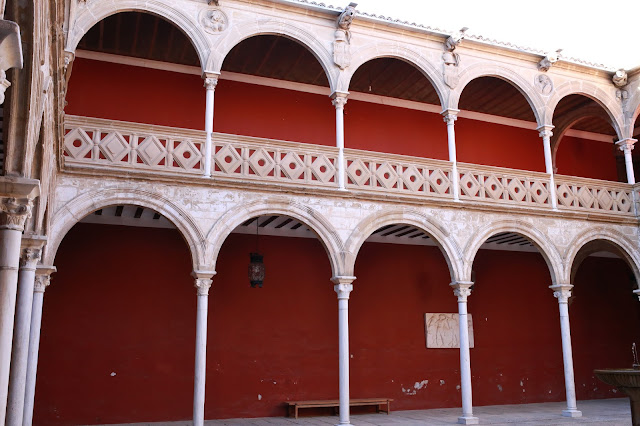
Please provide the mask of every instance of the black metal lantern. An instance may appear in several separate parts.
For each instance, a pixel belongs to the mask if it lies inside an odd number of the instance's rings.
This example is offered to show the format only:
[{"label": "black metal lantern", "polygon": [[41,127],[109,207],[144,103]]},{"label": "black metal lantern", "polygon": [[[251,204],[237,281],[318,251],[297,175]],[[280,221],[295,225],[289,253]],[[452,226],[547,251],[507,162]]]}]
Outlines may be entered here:
[{"label": "black metal lantern", "polygon": [[265,267],[263,261],[263,255],[256,253],[250,253],[250,263],[248,269],[248,274],[250,282],[252,288],[258,287],[262,288],[265,275]]}]

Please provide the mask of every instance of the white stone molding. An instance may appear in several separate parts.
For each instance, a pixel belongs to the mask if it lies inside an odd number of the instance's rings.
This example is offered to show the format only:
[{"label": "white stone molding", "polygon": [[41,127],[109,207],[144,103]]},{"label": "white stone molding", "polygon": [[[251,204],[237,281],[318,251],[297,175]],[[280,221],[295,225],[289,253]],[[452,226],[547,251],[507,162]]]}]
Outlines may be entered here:
[{"label": "white stone molding", "polygon": [[612,227],[595,226],[583,231],[571,240],[567,247],[563,257],[562,282],[573,282],[573,276],[577,270],[575,263],[581,261],[579,254],[585,245],[591,242],[600,241],[610,244],[614,251],[625,260],[633,272],[640,289],[640,254],[638,250],[638,244],[631,241],[626,235]]},{"label": "white stone molding", "polygon": [[195,269],[208,269],[201,266],[207,265],[207,260],[205,253],[205,240],[204,235],[197,223],[191,216],[187,208],[178,205],[175,200],[169,198],[160,193],[153,192],[137,188],[136,183],[132,182],[130,187],[123,186],[119,188],[91,191],[70,200],[55,211],[52,218],[49,233],[50,240],[46,245],[42,263],[52,264],[62,240],[69,230],[80,220],[94,211],[110,206],[122,204],[129,204],[153,209],[164,216],[176,226],[187,243]]},{"label": "white stone molding", "polygon": [[528,239],[535,245],[547,264],[550,274],[552,284],[556,284],[561,276],[563,269],[562,259],[556,246],[549,237],[528,223],[518,220],[510,220],[508,219],[493,223],[488,226],[478,230],[468,241],[464,249],[464,266],[462,276],[464,280],[471,281],[473,263],[478,251],[487,239],[496,234],[503,232],[510,232],[518,234]]},{"label": "white stone molding", "polygon": [[517,89],[525,98],[531,107],[538,125],[542,125],[544,121],[543,113],[545,109],[545,103],[540,95],[534,87],[532,82],[529,81],[513,69],[491,63],[481,62],[472,65],[462,70],[459,75],[459,81],[456,89],[451,91],[450,97],[446,108],[459,109],[459,101],[464,88],[473,80],[483,77],[494,77],[499,78],[509,83]]},{"label": "white stone molding", "polygon": [[[254,16],[243,21],[239,17],[233,27],[215,41],[206,64],[206,70],[219,73],[226,55],[237,45],[246,39],[260,35],[277,35],[289,38],[303,45],[315,56],[324,70],[330,85],[331,92],[335,91],[337,75],[339,71],[333,61],[333,55],[318,35],[282,19],[270,18],[260,18],[256,20]],[[327,28],[328,32],[325,38],[328,44],[335,29]]]},{"label": "white stone molding", "polygon": [[401,60],[410,64],[416,68],[430,81],[439,97],[441,106],[444,108],[445,102],[449,89],[445,84],[441,73],[435,66],[433,61],[412,47],[402,43],[394,43],[375,41],[351,53],[351,66],[339,75],[337,86],[338,91],[348,92],[351,79],[360,66],[372,60],[380,58],[392,58]]},{"label": "white stone molding", "polygon": [[372,214],[363,220],[354,228],[345,245],[345,270],[349,275],[353,275],[357,255],[364,242],[378,229],[384,226],[392,224],[404,224],[413,226],[426,232],[438,245],[448,265],[452,281],[457,281],[463,274],[462,261],[462,252],[456,242],[451,236],[444,225],[435,218],[413,209],[389,208]]},{"label": "white stone molding", "polygon": [[208,251],[211,255],[208,260],[214,269],[222,245],[231,232],[238,226],[250,219],[258,216],[279,214],[293,218],[303,223],[316,234],[326,251],[331,265],[333,276],[354,275],[344,273],[344,245],[339,235],[331,223],[322,214],[310,207],[284,197],[280,198],[273,197],[253,201],[230,209],[219,218],[207,234],[206,238]]},{"label": "white stone molding", "polygon": [[182,8],[176,7],[175,2],[168,0],[113,0],[109,1],[97,1],[89,2],[78,8],[74,22],[70,23],[68,36],[65,47],[66,51],[73,52],[84,35],[96,24],[107,17],[120,12],[135,11],[145,12],[160,16],[175,25],[189,38],[197,53],[204,72],[211,47],[209,39],[197,19],[195,13],[190,14]]},{"label": "white stone molding", "polygon": [[605,111],[610,120],[619,139],[622,139],[622,130],[624,127],[624,116],[621,105],[615,98],[614,87],[611,87],[611,95],[598,86],[588,81],[570,80],[558,86],[549,99],[544,110],[543,123],[552,123],[555,110],[559,102],[565,97],[574,94],[578,94],[583,95],[597,102]]}]

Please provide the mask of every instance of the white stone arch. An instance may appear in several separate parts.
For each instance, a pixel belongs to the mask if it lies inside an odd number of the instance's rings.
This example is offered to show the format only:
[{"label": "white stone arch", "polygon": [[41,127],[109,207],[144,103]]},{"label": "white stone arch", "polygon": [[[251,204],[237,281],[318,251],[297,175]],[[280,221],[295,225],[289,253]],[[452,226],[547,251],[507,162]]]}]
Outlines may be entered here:
[{"label": "white stone arch", "polygon": [[66,51],[73,52],[82,38],[95,24],[108,17],[117,13],[133,11],[144,12],[159,16],[178,27],[189,39],[197,52],[203,71],[211,49],[208,38],[197,21],[170,2],[166,2],[158,0],[112,0],[110,1],[96,1],[79,3],[74,21],[71,25],[65,48]]},{"label": "white stone arch", "polygon": [[365,46],[352,54],[350,66],[344,71],[339,76],[337,87],[337,91],[348,92],[351,80],[356,71],[364,64],[372,60],[380,58],[391,58],[401,60],[408,63],[416,68],[427,78],[434,88],[440,100],[440,104],[444,108],[446,96],[448,89],[445,85],[440,72],[434,66],[430,61],[419,52],[399,43],[376,43]]},{"label": "white stone arch", "polygon": [[625,117],[627,117],[629,121],[625,126],[625,131],[624,138],[632,138],[633,134],[634,126],[637,119],[640,114],[640,87],[637,89],[632,91],[633,94],[627,105],[629,109],[626,113]]},{"label": "white stone arch", "polygon": [[562,272],[562,261],[558,249],[547,236],[535,228],[532,224],[517,220],[501,220],[481,229],[468,241],[464,251],[464,281],[471,281],[473,263],[480,248],[488,238],[499,233],[506,232],[516,233],[526,238],[534,244],[544,259],[549,269],[551,280],[553,285],[559,283],[560,275]]},{"label": "white stone arch", "polygon": [[232,48],[248,38],[263,35],[274,35],[286,37],[300,44],[311,52],[319,62],[326,74],[332,93],[336,87],[337,69],[333,62],[332,54],[319,39],[319,37],[287,21],[274,19],[261,19],[248,22],[241,22],[232,26],[216,41],[206,62],[206,69],[212,72],[220,73],[225,58]]},{"label": "white stone arch", "polygon": [[415,210],[403,209],[391,209],[371,214],[360,222],[348,238],[346,245],[346,266],[347,275],[353,275],[358,252],[366,240],[378,229],[386,225],[397,224],[411,225],[427,233],[438,245],[448,265],[452,282],[460,281],[462,276],[462,258],[460,248],[444,226],[435,219]]},{"label": "white stone arch", "polygon": [[478,63],[470,66],[460,73],[458,85],[451,93],[448,105],[448,108],[455,109],[459,109],[459,104],[460,98],[466,86],[473,80],[484,77],[494,77],[508,82],[522,94],[530,106],[537,122],[538,126],[543,125],[545,107],[545,103],[541,96],[536,92],[533,86],[533,82],[527,81],[522,75],[511,69],[499,65],[482,63]]},{"label": "white stone arch", "polygon": [[83,218],[96,210],[115,205],[134,205],[155,210],[174,224],[180,232],[188,247],[191,255],[194,270],[209,270],[206,264],[205,251],[205,240],[204,235],[197,223],[187,211],[159,193],[138,189],[115,188],[106,190],[90,191],[70,201],[54,214],[49,231],[49,238],[42,257],[42,263],[46,265],[53,265],[57,251],[63,239],[71,228]]},{"label": "white stone arch", "polygon": [[585,230],[573,239],[566,252],[564,259],[563,279],[568,283],[572,283],[575,274],[574,265],[576,261],[580,262],[584,259],[579,259],[580,252],[587,244],[600,241],[610,245],[610,247],[625,260],[633,272],[637,283],[640,289],[640,255],[638,252],[638,244],[634,243],[621,233],[615,230],[608,228],[599,226]]},{"label": "white stone arch", "polygon": [[224,242],[232,231],[238,226],[250,219],[263,215],[284,215],[302,222],[314,232],[325,249],[329,258],[333,276],[339,276],[344,275],[343,260],[343,243],[336,230],[320,213],[305,205],[294,201],[281,199],[266,199],[245,203],[226,212],[214,225],[208,233],[206,238],[209,258],[207,263],[215,267],[220,250]]},{"label": "white stone arch", "polygon": [[546,107],[544,116],[545,124],[552,125],[554,112],[557,106],[562,99],[570,95],[576,94],[585,96],[593,100],[602,107],[610,119],[614,129],[619,139],[623,139],[624,120],[621,105],[616,100],[612,98],[602,89],[591,83],[583,81],[572,80],[565,83],[556,88]]}]

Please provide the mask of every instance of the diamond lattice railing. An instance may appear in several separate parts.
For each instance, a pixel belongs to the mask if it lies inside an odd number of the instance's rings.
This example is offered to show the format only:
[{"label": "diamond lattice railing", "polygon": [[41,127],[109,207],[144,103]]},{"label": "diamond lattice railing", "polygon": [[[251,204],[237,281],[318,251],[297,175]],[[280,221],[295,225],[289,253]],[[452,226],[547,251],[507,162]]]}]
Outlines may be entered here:
[{"label": "diamond lattice railing", "polygon": [[610,213],[626,214],[635,215],[634,194],[637,198],[637,191],[629,184],[598,180],[557,175],[556,181],[558,204],[558,209],[564,209],[598,211]]}]

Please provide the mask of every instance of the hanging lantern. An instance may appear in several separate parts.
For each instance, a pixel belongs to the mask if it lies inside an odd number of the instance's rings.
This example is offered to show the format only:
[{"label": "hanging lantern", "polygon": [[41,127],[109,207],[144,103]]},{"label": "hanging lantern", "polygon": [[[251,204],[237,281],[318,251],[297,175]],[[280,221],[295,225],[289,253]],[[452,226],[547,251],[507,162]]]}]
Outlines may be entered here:
[{"label": "hanging lantern", "polygon": [[248,269],[248,274],[250,282],[252,288],[258,287],[262,288],[265,275],[265,267],[263,261],[263,255],[256,253],[250,253],[250,263]]}]

